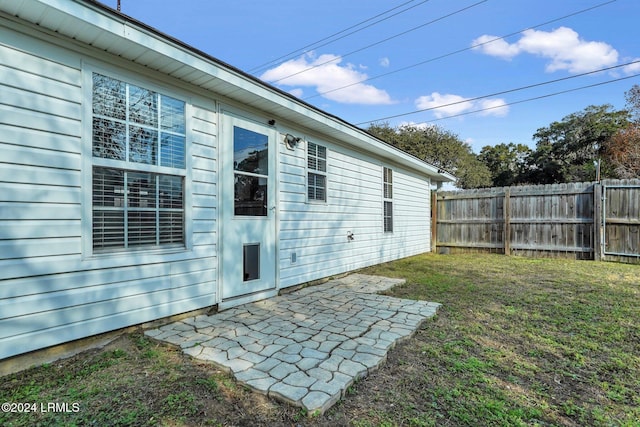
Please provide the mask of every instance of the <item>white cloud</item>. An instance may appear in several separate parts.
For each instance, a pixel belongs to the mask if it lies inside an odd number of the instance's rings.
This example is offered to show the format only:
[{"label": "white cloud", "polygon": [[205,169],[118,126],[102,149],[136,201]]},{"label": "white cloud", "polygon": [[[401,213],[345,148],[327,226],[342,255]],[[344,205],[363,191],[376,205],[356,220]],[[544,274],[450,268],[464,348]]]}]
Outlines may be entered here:
[{"label": "white cloud", "polygon": [[390,63],[390,61],[388,57],[384,57],[379,60],[379,65],[385,68],[389,67]]},{"label": "white cloud", "polygon": [[580,38],[578,33],[571,28],[561,27],[549,32],[533,30],[523,31],[521,39],[511,45],[502,39],[487,43],[497,36],[484,35],[474,40],[471,45],[482,45],[474,48],[486,54],[504,59],[509,59],[521,53],[527,53],[550,59],[545,69],[549,72],[560,70],[566,70],[571,73],[579,73],[586,72],[615,65],[618,61],[618,51],[608,44],[603,42],[586,41]]},{"label": "white cloud", "polygon": [[475,50],[480,50],[487,55],[494,56],[504,59],[510,59],[519,53],[519,49],[517,44],[509,44],[504,39],[500,39],[495,36],[489,35],[484,35],[472,41]]},{"label": "white cloud", "polygon": [[[352,64],[341,65],[342,58],[338,55],[324,54],[317,57],[311,52],[296,59],[290,60],[272,69],[268,70],[260,76],[261,79],[285,86],[307,86],[314,87],[324,98],[338,102],[350,104],[385,105],[394,103],[387,92],[370,85],[359,82],[368,78],[366,74],[356,70]],[[339,90],[333,91],[333,89],[340,88],[349,86]]]},{"label": "white cloud", "polygon": [[291,90],[290,89],[289,93],[296,97],[300,98],[302,97],[304,92],[303,89],[299,88],[296,88]]},{"label": "white cloud", "polygon": [[[640,62],[636,62],[635,64],[628,65],[624,67],[623,66],[623,71],[628,75],[640,73]],[[640,61],[640,58],[635,58],[633,59],[625,60],[625,63],[628,62]]]},{"label": "white cloud", "polygon": [[507,115],[509,111],[509,107],[505,104],[507,103],[502,99],[488,99],[479,101],[480,109],[484,110],[479,114],[486,116],[492,115],[499,117],[503,117]]},{"label": "white cloud", "polygon": [[493,116],[502,117],[508,114],[509,109],[504,100],[498,98],[473,101],[458,95],[450,94],[441,94],[437,92],[433,92],[432,94],[419,97],[415,102],[416,107],[421,110],[427,109],[431,109],[436,118],[441,118],[478,110],[485,110],[480,113],[485,116]]},{"label": "white cloud", "polygon": [[[448,94],[441,94],[437,92],[434,92],[430,95],[422,96],[415,100],[415,104],[418,109],[434,109],[434,115],[438,118],[458,114],[473,108],[473,103],[458,95]],[[438,107],[443,106],[445,107],[438,108]]]}]

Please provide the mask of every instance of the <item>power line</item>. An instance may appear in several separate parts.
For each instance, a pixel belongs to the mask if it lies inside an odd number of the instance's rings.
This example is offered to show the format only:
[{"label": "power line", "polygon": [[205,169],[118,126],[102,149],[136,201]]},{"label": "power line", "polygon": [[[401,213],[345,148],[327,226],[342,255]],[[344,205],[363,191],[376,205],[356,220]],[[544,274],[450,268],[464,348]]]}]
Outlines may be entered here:
[{"label": "power line", "polygon": [[574,75],[547,81],[523,86],[516,88],[476,97],[428,108],[413,111],[366,122],[363,123],[369,123],[375,121],[384,120],[436,109],[443,108],[469,102],[471,102],[491,97],[524,90],[550,84],[598,73],[640,63],[640,59],[622,64],[617,65]]},{"label": "power line", "polygon": [[385,11],[340,31],[288,53],[261,65],[252,68],[249,72],[254,72],[267,67],[274,63],[283,62],[282,60],[290,57],[296,54],[303,52],[312,47],[316,49],[330,44],[354,34],[405,12],[423,4],[431,0],[424,0],[412,6],[358,29],[331,40],[334,37],[350,30],[366,23],[415,1],[416,0],[410,0],[395,7]]},{"label": "power line", "polygon": [[429,25],[460,13],[486,2],[490,0],[481,0],[471,5],[445,15],[425,23],[389,37],[350,52],[333,59],[312,66],[292,74],[270,82],[273,84],[294,76],[298,75],[311,70],[354,54],[383,43]]},{"label": "power line", "polygon": [[362,83],[384,77],[426,64],[438,60],[480,47],[484,45],[516,35],[528,30],[534,29],[562,20],[593,10],[612,3],[618,0],[610,0],[594,6],[584,9],[572,13],[537,25],[525,28],[521,30],[480,43],[474,44],[468,47],[451,52],[401,68],[392,71],[368,78],[343,86],[303,98],[305,100],[313,98],[354,86]]},{"label": "power line", "polygon": [[481,109],[457,114],[427,121],[425,123],[433,122],[461,116],[490,110],[523,103],[546,98],[577,91],[608,84],[640,76],[640,73],[637,74],[610,80],[580,87],[557,92],[508,103],[498,106],[488,107]]},{"label": "power line", "polygon": [[[491,94],[454,102],[437,106],[394,115],[376,119],[358,123],[355,125],[359,126],[364,124],[377,122],[433,110],[447,107],[467,102],[470,102],[502,94],[514,92],[570,79],[584,76],[626,66],[640,63],[640,59],[631,62],[615,66],[567,77],[521,87]],[[566,90],[513,102],[466,112],[427,121],[427,123],[461,116],[490,110],[518,104],[525,102],[541,99],[562,94],[620,81],[640,76],[640,73],[632,75],[571,89]]]}]

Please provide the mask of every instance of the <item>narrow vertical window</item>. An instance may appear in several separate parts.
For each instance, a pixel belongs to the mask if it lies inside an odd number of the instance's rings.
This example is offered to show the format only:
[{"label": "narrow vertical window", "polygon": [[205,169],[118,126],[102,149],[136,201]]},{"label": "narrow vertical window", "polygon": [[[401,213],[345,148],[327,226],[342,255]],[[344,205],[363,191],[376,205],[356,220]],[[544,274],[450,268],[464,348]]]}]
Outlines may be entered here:
[{"label": "narrow vertical window", "polygon": [[327,201],[327,151],[326,147],[310,142],[308,142],[307,155],[308,153],[307,164],[308,173],[307,182],[307,193],[309,201]]},{"label": "narrow vertical window", "polygon": [[393,174],[391,169],[385,167],[383,170],[383,224],[384,232],[393,232]]},{"label": "narrow vertical window", "polygon": [[184,246],[184,206],[186,129],[185,122],[185,102],[99,74],[93,74],[92,103],[92,169],[93,195],[92,200],[93,250],[98,251],[129,249],[137,247],[172,246]]}]

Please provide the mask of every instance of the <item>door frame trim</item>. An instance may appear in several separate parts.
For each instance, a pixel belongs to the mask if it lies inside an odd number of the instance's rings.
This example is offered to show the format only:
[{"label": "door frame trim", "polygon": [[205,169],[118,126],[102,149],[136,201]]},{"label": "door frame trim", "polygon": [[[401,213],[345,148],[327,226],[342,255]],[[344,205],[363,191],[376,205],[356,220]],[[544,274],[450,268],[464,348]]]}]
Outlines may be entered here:
[{"label": "door frame trim", "polygon": [[[217,295],[218,309],[222,310],[250,302],[270,298],[277,295],[280,290],[280,233],[279,210],[280,201],[279,184],[281,135],[276,126],[269,125],[269,119],[232,106],[228,104],[218,103],[217,160],[217,192],[218,200],[217,227],[217,244],[216,257],[218,261],[216,291]],[[222,184],[225,179],[222,167],[222,157],[231,147],[232,142],[223,140],[224,128],[228,123],[229,118],[235,118],[261,125],[273,132],[274,165],[269,164],[270,172],[273,166],[273,180],[274,188],[273,192],[275,209],[273,213],[274,217],[274,275],[275,287],[265,290],[223,299],[223,284],[224,280],[222,251],[224,246],[222,233],[224,228],[222,211],[220,207],[222,191]]]}]

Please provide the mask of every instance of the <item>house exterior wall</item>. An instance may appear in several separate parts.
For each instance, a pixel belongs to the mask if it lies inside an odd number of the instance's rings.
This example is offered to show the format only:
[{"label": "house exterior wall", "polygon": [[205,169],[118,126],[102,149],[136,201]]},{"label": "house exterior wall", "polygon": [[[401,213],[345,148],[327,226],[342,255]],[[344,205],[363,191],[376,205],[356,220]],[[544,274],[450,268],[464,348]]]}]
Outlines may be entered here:
[{"label": "house exterior wall", "polygon": [[[220,302],[219,229],[219,158],[220,103],[233,104],[230,100],[92,48],[0,18],[0,360],[14,355],[214,305]],[[430,250],[430,180],[407,168],[322,135],[311,134],[304,139],[327,147],[327,201],[307,201],[307,161],[306,142],[291,151],[278,141],[278,265],[279,289]],[[91,79],[94,71],[184,100],[186,113],[185,248],[168,250],[92,253],[92,178]],[[393,232],[383,232],[383,167],[393,170]],[[277,127],[279,139],[285,133],[305,134],[304,128]],[[273,118],[270,112],[253,109],[251,113],[267,119]],[[353,233],[354,240],[348,241],[347,232]]]},{"label": "house exterior wall", "polygon": [[[304,144],[291,151],[282,145],[280,149],[279,219],[280,225],[280,287],[286,287],[375,264],[430,251],[430,182],[428,178],[418,176],[399,166],[332,142],[310,136],[308,141],[327,147],[327,202],[311,201],[307,200],[307,150]],[[383,166],[393,170],[393,193],[394,231],[387,233],[383,232]],[[353,234],[353,240],[347,239],[348,232]]]},{"label": "house exterior wall", "polygon": [[91,154],[91,119],[82,108],[91,108],[81,82],[92,81],[85,62],[99,64],[118,78],[144,80],[138,73],[85,56],[2,26],[0,21],[0,345],[0,359],[37,349],[152,320],[213,305],[217,302],[217,116],[215,103],[169,86],[165,89],[189,101],[186,108],[188,172],[185,200],[190,201],[186,215],[189,224],[185,249],[168,252],[139,252],[97,255],[91,254],[91,164],[85,161]]}]

